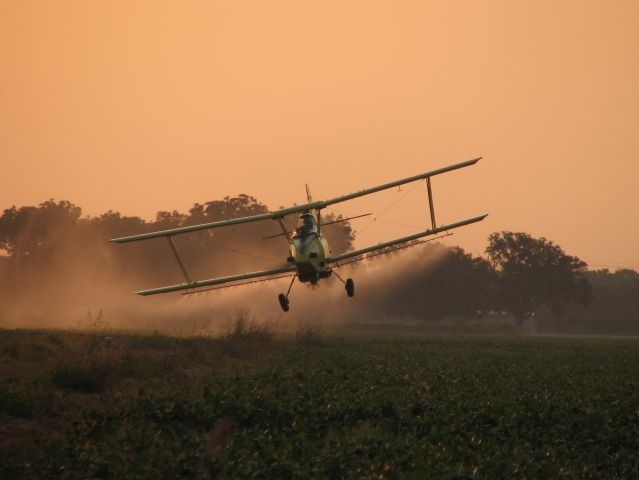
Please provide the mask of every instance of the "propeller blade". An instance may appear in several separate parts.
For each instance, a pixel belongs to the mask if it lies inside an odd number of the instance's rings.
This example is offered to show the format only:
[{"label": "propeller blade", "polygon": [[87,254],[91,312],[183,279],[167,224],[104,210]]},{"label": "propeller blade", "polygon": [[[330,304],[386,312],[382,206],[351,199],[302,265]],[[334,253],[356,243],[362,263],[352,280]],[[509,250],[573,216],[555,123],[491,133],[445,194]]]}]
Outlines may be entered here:
[{"label": "propeller blade", "polygon": [[[372,215],[372,213],[366,213],[368,214],[364,214],[346,218],[341,219],[324,223],[321,223],[320,226],[323,226],[330,225],[355,219],[363,217]],[[280,236],[284,236],[284,233],[279,233],[277,234],[272,235],[265,237],[263,237],[263,240],[275,238]]]},{"label": "propeller blade", "polygon": [[356,216],[346,218],[328,222],[324,223],[320,223],[322,224],[319,226],[324,226],[338,223],[348,221],[354,219],[372,215],[372,213],[366,213],[368,214],[364,214]]}]

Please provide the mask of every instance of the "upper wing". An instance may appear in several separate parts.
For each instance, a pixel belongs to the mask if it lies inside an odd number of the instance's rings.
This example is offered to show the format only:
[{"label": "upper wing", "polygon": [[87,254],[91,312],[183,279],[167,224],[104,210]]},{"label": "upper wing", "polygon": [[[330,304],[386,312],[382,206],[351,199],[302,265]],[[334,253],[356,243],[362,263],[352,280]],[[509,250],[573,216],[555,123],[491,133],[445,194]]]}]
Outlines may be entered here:
[{"label": "upper wing", "polygon": [[203,230],[263,220],[281,218],[287,215],[315,208],[321,208],[321,202],[313,202],[313,203],[282,209],[276,211],[250,216],[195,225],[135,235],[111,239],[110,242],[123,243],[149,239],[153,238],[170,236]]},{"label": "upper wing", "polygon": [[345,259],[359,256],[367,253],[414,240],[444,231],[449,230],[477,222],[482,221],[488,214],[484,214],[476,217],[474,217],[450,224],[441,226],[436,228],[423,231],[407,236],[357,250],[340,254],[326,259],[327,263],[335,263]]},{"label": "upper wing", "polygon": [[137,294],[144,296],[190,289],[207,286],[218,285],[226,283],[260,277],[263,277],[288,272],[296,271],[296,265],[291,263],[277,267],[272,269],[240,274],[205,280],[195,281],[188,283],[169,286],[146,290],[135,292]]},{"label": "upper wing", "polygon": [[[435,170],[410,177],[405,178],[370,188],[324,201],[316,201],[305,204],[256,215],[184,227],[117,238],[110,240],[112,242],[121,243],[175,235],[202,230],[258,221],[270,219],[276,219],[281,218],[287,215],[301,212],[313,209],[320,209],[331,205],[399,186],[408,183],[427,178],[458,169],[473,165],[479,161],[482,157],[478,157],[467,161],[455,164]],[[307,196],[310,198],[310,191]]]},{"label": "upper wing", "polygon": [[451,165],[439,169],[409,177],[373,187],[365,189],[349,194],[338,197],[321,202],[322,204],[321,208],[337,203],[342,202],[388,189],[419,180],[434,176],[454,170],[462,168],[476,164],[482,157],[478,157],[467,161]]}]

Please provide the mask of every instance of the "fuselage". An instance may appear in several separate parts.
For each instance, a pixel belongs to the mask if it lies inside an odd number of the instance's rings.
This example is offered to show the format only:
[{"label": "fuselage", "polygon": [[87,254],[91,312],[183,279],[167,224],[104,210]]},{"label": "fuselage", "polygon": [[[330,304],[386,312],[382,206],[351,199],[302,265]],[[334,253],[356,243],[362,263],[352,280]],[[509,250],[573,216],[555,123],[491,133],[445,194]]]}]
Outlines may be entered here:
[{"label": "fuselage", "polygon": [[329,251],[328,242],[320,229],[318,221],[314,214],[310,212],[304,212],[299,218],[298,225],[290,243],[290,260],[294,261],[297,267],[298,277],[301,282],[310,282],[314,285],[321,278],[328,278],[331,274],[331,270],[326,267],[326,258]]}]

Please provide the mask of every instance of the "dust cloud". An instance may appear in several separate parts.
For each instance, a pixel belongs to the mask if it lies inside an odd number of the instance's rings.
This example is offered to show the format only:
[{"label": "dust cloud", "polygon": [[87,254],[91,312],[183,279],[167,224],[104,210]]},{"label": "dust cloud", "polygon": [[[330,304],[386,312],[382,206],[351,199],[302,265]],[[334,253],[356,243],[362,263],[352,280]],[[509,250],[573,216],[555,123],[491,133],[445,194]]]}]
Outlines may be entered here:
[{"label": "dust cloud", "polygon": [[[277,294],[287,291],[291,278],[185,295],[178,293],[145,297],[134,295],[132,291],[184,282],[165,239],[119,245],[107,242],[109,238],[228,217],[259,213],[266,208],[250,196],[242,196],[195,206],[189,213],[159,212],[155,223],[110,212],[95,218],[82,218],[80,209],[67,202],[45,202],[39,206],[7,209],[0,219],[0,244],[9,254],[0,260],[0,326],[7,328],[101,328],[162,331],[183,334],[215,333],[239,317],[284,329],[302,325],[328,327],[351,322],[366,322],[393,318],[394,292],[400,291],[429,264],[435,264],[448,250],[440,246],[418,247],[341,267],[335,271],[342,279],[353,278],[356,286],[356,296],[348,299],[343,284],[336,275],[313,286],[294,281],[290,294],[291,310],[285,314],[279,307]],[[267,268],[285,261],[288,246],[283,238],[261,240],[277,231],[272,222],[258,222],[250,225],[221,229],[213,234],[193,234],[176,237],[176,242],[193,277],[199,279]],[[334,251],[351,249],[354,236],[348,221],[325,227],[325,231]]]},{"label": "dust cloud", "polygon": [[293,329],[303,326],[330,328],[345,324],[396,321],[397,317],[388,306],[394,304],[393,293],[411,280],[419,269],[439,261],[445,253],[443,247],[424,252],[423,247],[416,247],[414,251],[407,251],[346,266],[336,270],[343,279],[354,278],[356,293],[352,298],[347,297],[343,283],[335,276],[321,281],[315,286],[294,280],[289,297],[291,308],[289,312],[282,312],[276,296],[287,291],[292,278],[277,279],[262,283],[225,288],[184,295],[177,293],[144,297],[133,295],[133,291],[142,287],[157,286],[160,282],[144,285],[132,281],[132,273],[115,267],[115,261],[108,252],[97,256],[95,264],[67,265],[50,278],[40,278],[22,284],[22,290],[13,298],[2,306],[2,326],[6,328],[49,328],[116,329],[161,331],[181,335],[224,332],[239,317],[266,324],[275,329]]}]

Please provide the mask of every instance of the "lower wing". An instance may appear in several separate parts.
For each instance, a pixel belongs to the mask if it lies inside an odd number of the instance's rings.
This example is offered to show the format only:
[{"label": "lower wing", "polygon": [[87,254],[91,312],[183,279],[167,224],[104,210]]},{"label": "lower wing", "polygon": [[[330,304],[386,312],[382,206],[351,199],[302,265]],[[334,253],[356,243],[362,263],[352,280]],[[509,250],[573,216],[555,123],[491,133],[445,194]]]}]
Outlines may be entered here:
[{"label": "lower wing", "polygon": [[371,252],[414,240],[431,235],[434,235],[443,231],[450,230],[481,221],[488,215],[486,214],[456,222],[431,229],[423,231],[407,236],[357,250],[340,254],[326,259],[327,263],[335,263],[347,259],[359,256]]},{"label": "lower wing", "polygon": [[146,290],[135,292],[136,294],[145,296],[184,290],[188,290],[202,287],[218,285],[238,281],[267,276],[296,271],[296,266],[292,263],[271,269],[234,275],[214,278],[214,279],[203,280]]}]

